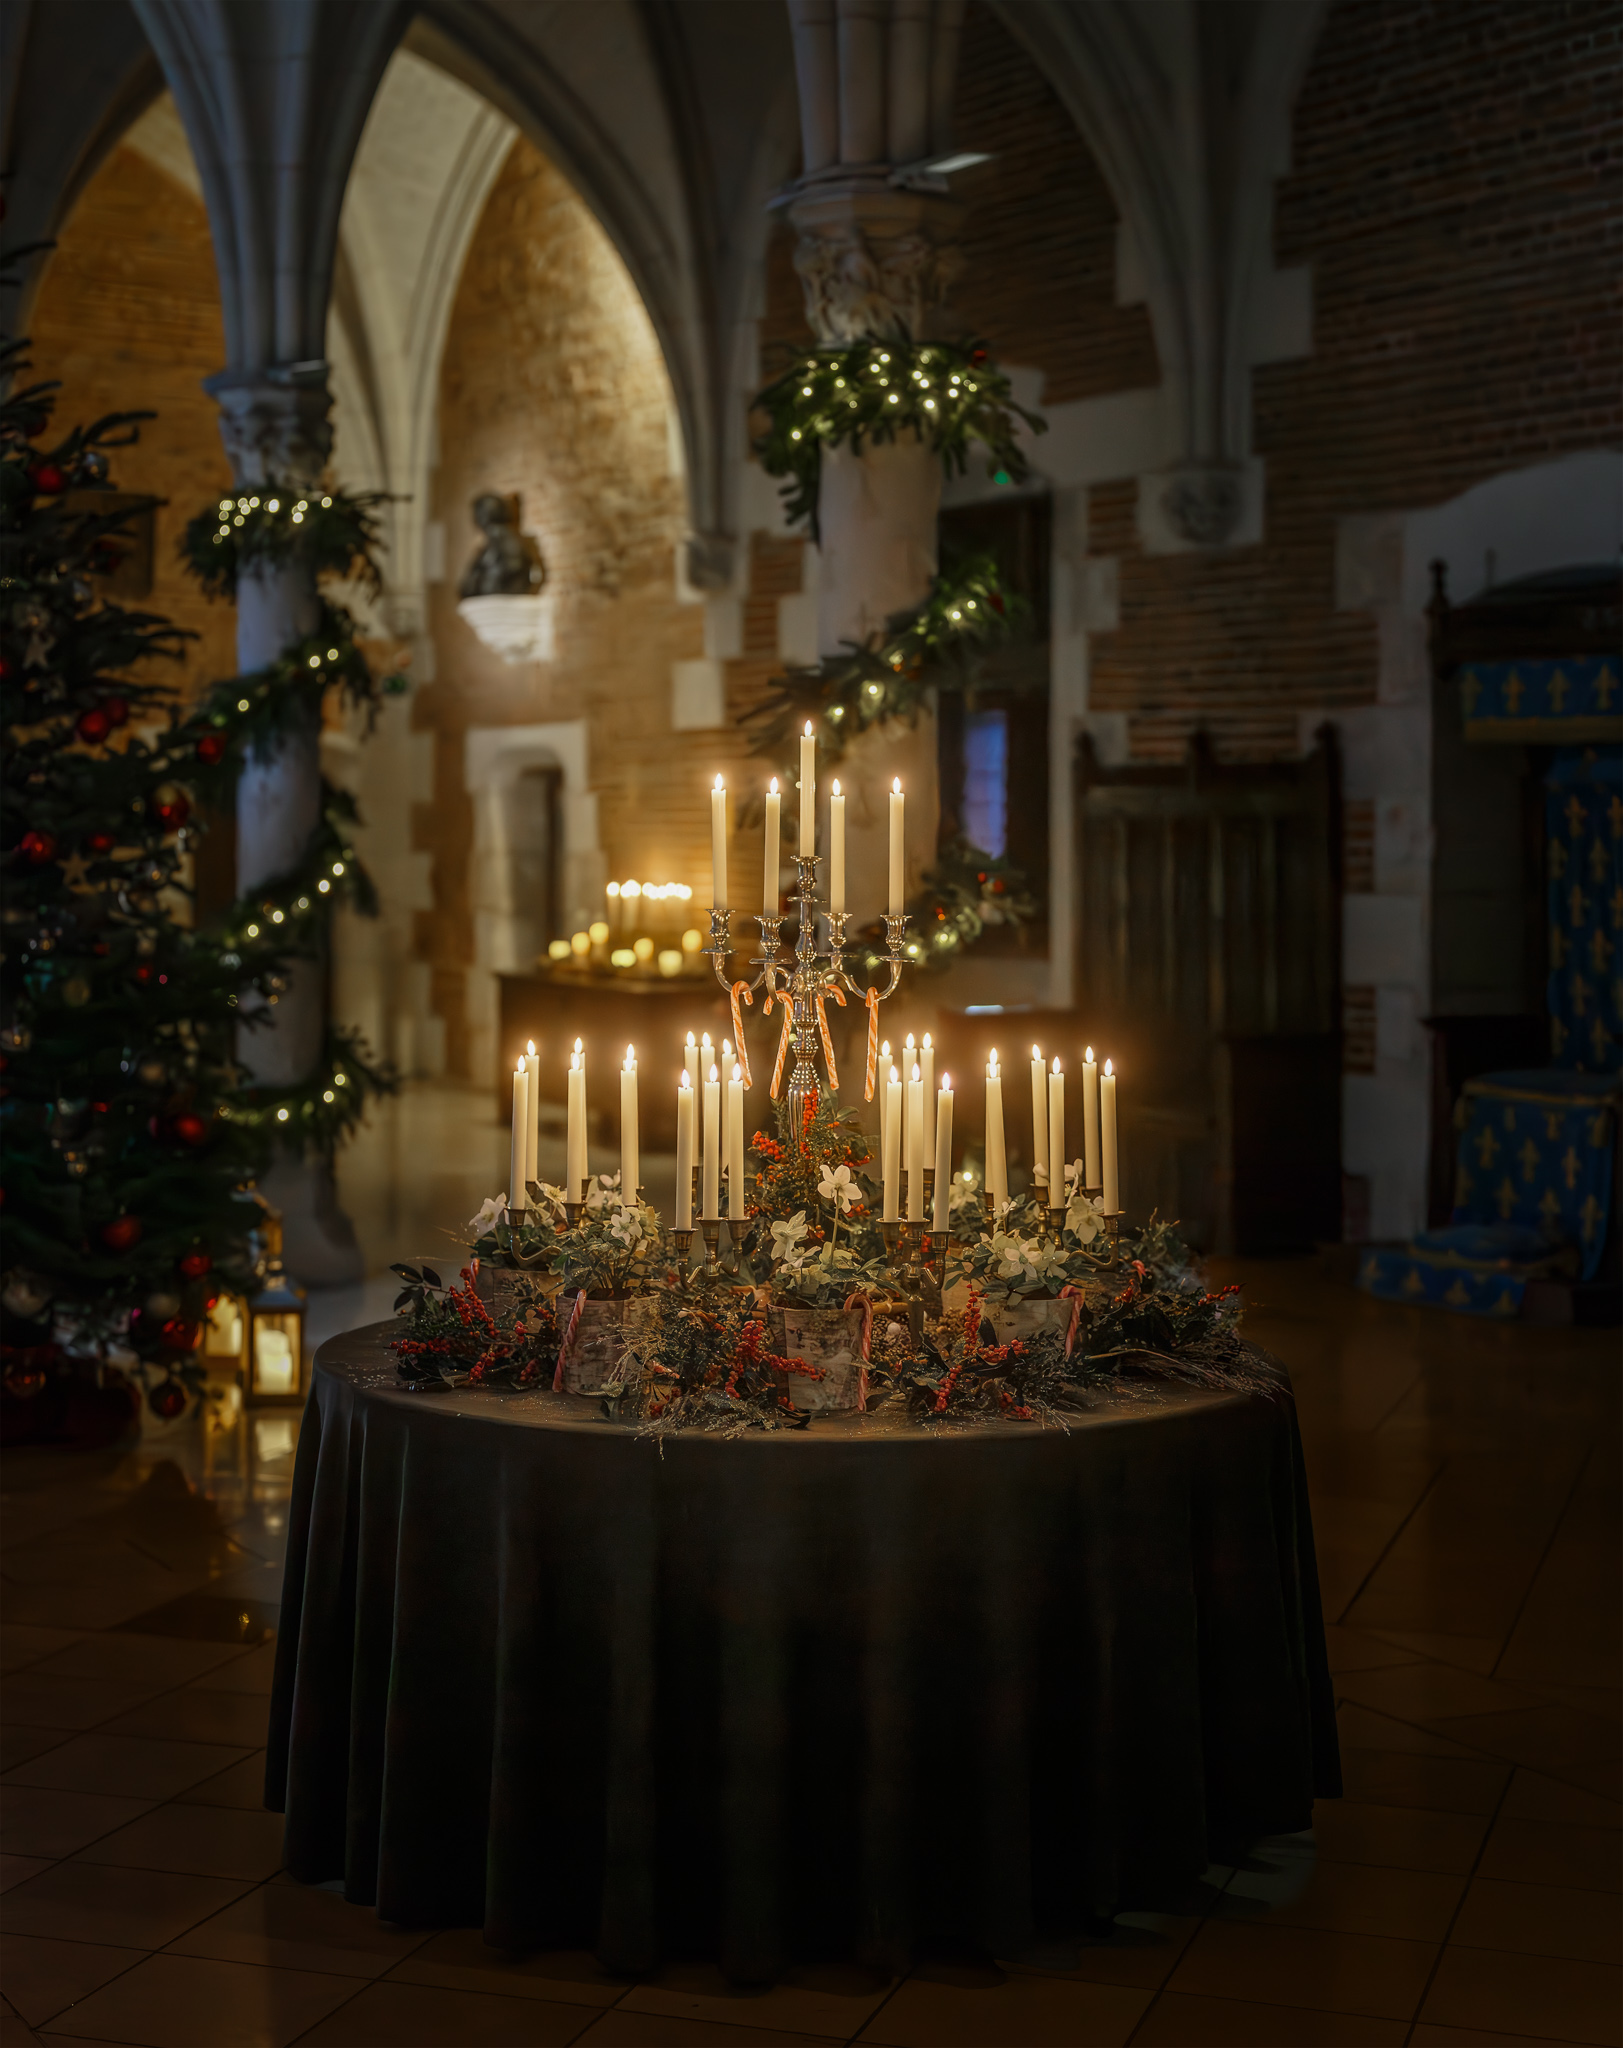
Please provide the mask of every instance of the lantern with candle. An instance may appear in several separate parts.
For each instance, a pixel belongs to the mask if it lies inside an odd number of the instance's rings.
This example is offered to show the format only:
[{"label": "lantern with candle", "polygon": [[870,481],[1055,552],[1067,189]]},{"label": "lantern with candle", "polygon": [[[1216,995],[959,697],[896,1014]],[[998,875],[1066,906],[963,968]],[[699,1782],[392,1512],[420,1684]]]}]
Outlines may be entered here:
[{"label": "lantern with candle", "polygon": [[307,1390],[307,1366],[304,1331],[306,1293],[286,1275],[282,1261],[282,1221],[280,1213],[266,1206],[263,1227],[266,1249],[263,1285],[248,1299],[247,1338],[243,1369],[244,1399],[249,1408],[302,1406]]}]

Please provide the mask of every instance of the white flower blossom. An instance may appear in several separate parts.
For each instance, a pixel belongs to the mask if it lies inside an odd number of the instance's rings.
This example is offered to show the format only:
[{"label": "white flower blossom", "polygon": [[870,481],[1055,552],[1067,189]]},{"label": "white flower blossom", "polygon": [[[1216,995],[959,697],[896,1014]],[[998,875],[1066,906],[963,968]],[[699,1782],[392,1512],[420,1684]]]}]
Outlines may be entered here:
[{"label": "white flower blossom", "polygon": [[477,1237],[485,1235],[502,1219],[507,1207],[507,1197],[505,1193],[495,1197],[486,1198],[475,1215],[468,1220],[466,1228]]},{"label": "white flower blossom", "polygon": [[805,1211],[801,1210],[788,1220],[772,1223],[771,1230],[774,1261],[782,1263],[793,1261],[797,1269],[800,1262],[799,1252],[802,1242],[807,1237],[807,1225]]},{"label": "white flower blossom", "polygon": [[824,1164],[818,1192],[823,1199],[833,1203],[839,1215],[845,1216],[859,1199],[859,1192],[854,1182],[849,1166],[842,1164],[835,1169]]},{"label": "white flower blossom", "polygon": [[1104,1230],[1103,1216],[1104,1212],[1103,1197],[1091,1198],[1082,1193],[1079,1186],[1073,1193],[1066,1216],[1066,1227],[1080,1244],[1088,1244]]}]

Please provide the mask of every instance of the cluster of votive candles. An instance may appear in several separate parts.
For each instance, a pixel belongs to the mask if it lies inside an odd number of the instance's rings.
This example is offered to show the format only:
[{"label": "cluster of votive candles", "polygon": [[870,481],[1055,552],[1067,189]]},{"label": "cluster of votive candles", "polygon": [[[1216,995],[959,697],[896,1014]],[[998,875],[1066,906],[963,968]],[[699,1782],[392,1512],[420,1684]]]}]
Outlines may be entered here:
[{"label": "cluster of votive candles", "polygon": [[[889,1041],[883,1045],[880,1105],[883,1220],[899,1220],[905,1173],[907,1219],[924,1222],[925,1162],[934,1164],[931,1229],[949,1229],[954,1091],[946,1074],[936,1086],[932,1037],[927,1031],[918,1045],[910,1032],[901,1051],[901,1069],[891,1062]],[[741,1064],[725,1039],[717,1052],[707,1033],[697,1043],[689,1032],[677,1095],[676,1229],[693,1228],[694,1170],[698,1166],[700,1220],[719,1220],[722,1183],[729,1189],[728,1215],[742,1217],[745,1209],[745,1089]],[[1108,1058],[1100,1069],[1089,1046],[1082,1066],[1084,1187],[1100,1190],[1105,1215],[1119,1211],[1116,1080]],[[1048,1187],[1053,1206],[1065,1204],[1066,1078],[1057,1056],[1049,1064],[1034,1044],[1030,1064],[1034,1182]],[[532,1040],[514,1074],[510,1180],[513,1208],[523,1207],[523,1189],[538,1178],[539,1059]],[[585,1053],[577,1037],[568,1066],[564,1197],[580,1201],[588,1174]],[[995,1049],[986,1067],[985,1122],[986,1189],[995,1219],[1009,1199],[1002,1074]],[[639,1183],[638,1070],[634,1047],[628,1045],[620,1073],[621,1137],[620,1186],[627,1201],[635,1200]]]},{"label": "cluster of votive candles", "polygon": [[[779,915],[781,858],[780,851],[781,792],[776,776],[769,783],[764,805],[763,915]],[[829,832],[829,910],[837,915],[846,911],[846,799],[838,779],[832,781]],[[905,800],[899,779],[894,779],[889,798],[888,912],[894,916],[903,913],[905,890]],[[806,858],[816,853],[816,810],[815,737],[809,720],[800,739],[800,808],[798,850]],[[718,910],[728,908],[727,793],[723,777],[717,774],[711,796],[713,903]]]}]

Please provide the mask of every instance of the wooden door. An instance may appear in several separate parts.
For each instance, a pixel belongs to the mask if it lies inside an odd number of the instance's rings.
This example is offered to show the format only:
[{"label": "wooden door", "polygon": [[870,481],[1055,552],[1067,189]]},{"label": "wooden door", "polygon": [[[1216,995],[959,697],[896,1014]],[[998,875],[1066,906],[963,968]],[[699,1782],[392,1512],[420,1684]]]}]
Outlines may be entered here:
[{"label": "wooden door", "polygon": [[1326,732],[1313,752],[1298,762],[1219,764],[1199,734],[1184,765],[1104,767],[1084,736],[1075,762],[1079,892],[1078,1007],[1100,1057],[1112,1055],[1122,1076],[1123,1202],[1135,1213],[1177,1216],[1197,1244],[1220,1250],[1267,1250],[1339,1235],[1339,981],[1338,774],[1332,734]]}]

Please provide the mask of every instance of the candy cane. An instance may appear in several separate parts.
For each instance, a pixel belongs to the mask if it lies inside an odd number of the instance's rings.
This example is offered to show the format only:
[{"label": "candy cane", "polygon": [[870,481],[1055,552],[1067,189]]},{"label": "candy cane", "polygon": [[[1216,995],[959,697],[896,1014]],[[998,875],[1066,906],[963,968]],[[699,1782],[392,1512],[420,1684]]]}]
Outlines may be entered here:
[{"label": "candy cane", "polygon": [[552,1391],[564,1392],[564,1373],[565,1363],[574,1343],[578,1325],[586,1299],[586,1291],[583,1286],[576,1294],[564,1336],[560,1344],[555,1370]]},{"label": "candy cane", "polygon": [[878,1020],[879,996],[876,989],[870,988],[865,991],[865,998],[868,1011],[868,1024],[864,1100],[871,1101],[874,1095],[878,1050]]},{"label": "candy cane", "polygon": [[817,1019],[831,1089],[838,1093],[838,1075],[824,1005],[827,997],[831,996],[841,1007],[845,1007],[845,998],[840,990],[834,988],[818,993],[815,999]]},{"label": "candy cane", "polygon": [[731,985],[730,995],[734,1040],[741,1072],[742,1085],[747,1089],[753,1084],[741,1023],[740,1001],[753,1007],[753,997],[748,984],[743,981],[737,981]]},{"label": "candy cane", "polygon": [[863,1318],[860,1342],[860,1364],[858,1376],[858,1412],[865,1412],[868,1388],[868,1366],[870,1361],[873,1312],[871,1295],[859,1288],[849,1296],[844,1305],[845,1314],[858,1310]]},{"label": "candy cane", "polygon": [[1068,1284],[1060,1289],[1060,1298],[1072,1301],[1064,1349],[1064,1354],[1067,1359],[1071,1357],[1078,1330],[1079,1320],[1084,1298],[1082,1290]]},{"label": "candy cane", "polygon": [[783,1024],[770,1092],[771,1097],[774,1101],[778,1099],[785,1061],[790,1041],[792,1022],[792,1009],[786,996],[783,1000]]}]

